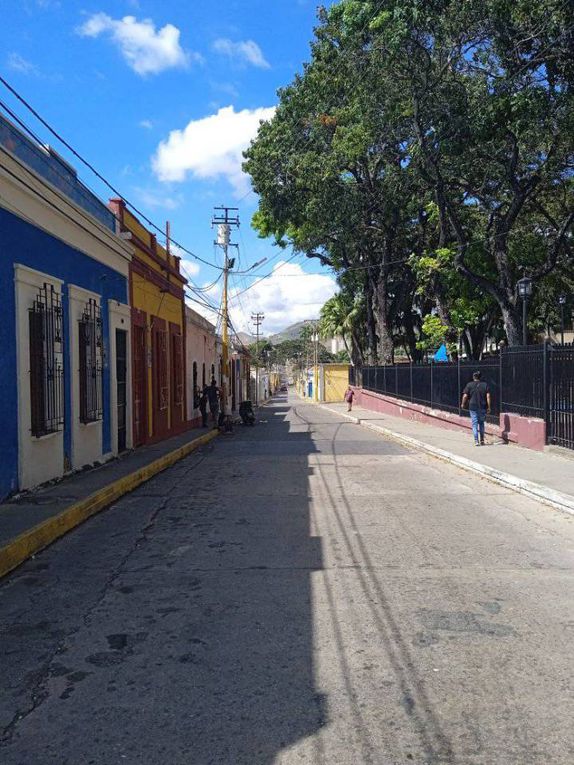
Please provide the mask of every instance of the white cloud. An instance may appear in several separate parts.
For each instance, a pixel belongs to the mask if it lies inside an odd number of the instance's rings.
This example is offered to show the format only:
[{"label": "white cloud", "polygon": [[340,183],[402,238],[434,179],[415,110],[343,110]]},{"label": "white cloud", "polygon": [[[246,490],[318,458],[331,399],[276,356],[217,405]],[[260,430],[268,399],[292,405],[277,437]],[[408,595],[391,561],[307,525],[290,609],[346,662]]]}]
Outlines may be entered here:
[{"label": "white cloud", "polygon": [[242,63],[247,63],[259,68],[269,69],[270,65],[265,58],[259,46],[253,40],[234,42],[226,38],[219,38],[213,44],[213,48],[216,52],[227,56]]},{"label": "white cloud", "polygon": [[[273,268],[272,275],[256,284],[245,293],[236,295],[244,289],[244,284],[230,289],[229,298],[231,320],[237,331],[254,332],[249,318],[252,312],[263,312],[265,316],[261,331],[267,336],[281,330],[294,323],[305,320],[318,318],[320,310],[324,303],[339,290],[332,275],[306,272],[300,264],[279,261]],[[219,283],[205,294],[212,304],[219,306],[221,301],[221,283]],[[218,317],[211,312],[194,302],[192,307],[211,321]]]},{"label": "white cloud", "polygon": [[226,178],[239,196],[249,190],[249,180],[242,170],[242,153],[256,135],[261,121],[272,119],[276,107],[248,109],[236,112],[232,105],[218,110],[216,114],[196,120],[191,120],[184,129],[171,131],[167,139],[160,143],[152,160],[152,166],[155,173],[161,181],[184,181],[189,172],[195,179],[212,180],[222,177]]},{"label": "white cloud", "polygon": [[183,195],[178,195],[168,196],[155,190],[155,191],[140,187],[134,187],[134,192],[142,204],[152,209],[156,209],[175,210],[183,203]]},{"label": "white cloud", "polygon": [[180,256],[182,258],[181,263],[181,269],[183,274],[188,278],[194,279],[200,273],[200,265],[196,261],[188,259],[188,257],[185,252],[180,250],[181,249],[171,244],[171,250],[172,254]]},{"label": "white cloud", "polygon": [[140,127],[144,129],[149,130],[153,129],[153,124],[151,120],[147,119],[143,119],[138,122],[139,127]]},{"label": "white cloud", "polygon": [[12,52],[7,59],[7,67],[13,71],[23,74],[38,76],[40,73],[36,66],[16,52]]},{"label": "white cloud", "polygon": [[233,309],[234,324],[241,324],[244,331],[251,331],[251,327],[237,310],[240,302],[246,312],[256,311],[265,313],[263,328],[265,335],[272,334],[294,323],[308,319],[316,319],[323,304],[339,290],[332,275],[306,272],[300,264],[279,262],[274,268],[271,276],[261,281],[248,291],[234,300],[232,291],[230,298]]},{"label": "white cloud", "polygon": [[120,50],[128,65],[139,75],[155,74],[167,69],[186,67],[192,57],[199,59],[198,54],[189,54],[180,45],[180,30],[172,24],[156,29],[154,22],[150,19],[139,21],[133,16],[126,16],[116,21],[106,14],[101,12],[93,15],[75,31],[81,36],[96,38],[103,34],[108,35]]}]

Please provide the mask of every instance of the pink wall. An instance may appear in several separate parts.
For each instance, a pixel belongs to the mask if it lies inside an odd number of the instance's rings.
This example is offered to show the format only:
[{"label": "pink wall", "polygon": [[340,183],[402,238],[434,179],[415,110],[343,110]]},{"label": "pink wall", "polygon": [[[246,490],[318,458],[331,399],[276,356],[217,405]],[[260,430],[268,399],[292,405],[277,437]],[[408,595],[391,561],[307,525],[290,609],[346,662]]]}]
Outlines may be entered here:
[{"label": "pink wall", "polygon": [[[461,430],[471,431],[471,423],[469,417],[448,412],[409,402],[358,388],[355,388],[355,402],[366,409],[451,430]],[[498,425],[486,423],[486,430],[487,434],[521,446],[537,450],[543,450],[546,443],[546,430],[545,423],[542,419],[524,417],[509,413],[502,413]]]},{"label": "pink wall", "polygon": [[186,378],[187,408],[187,419],[201,422],[200,410],[194,410],[193,405],[194,401],[193,392],[193,363],[197,363],[197,385],[202,388],[202,371],[204,362],[206,370],[205,376],[207,385],[211,381],[211,367],[213,363],[217,372],[219,363],[216,351],[216,339],[213,326],[197,313],[186,306]]}]

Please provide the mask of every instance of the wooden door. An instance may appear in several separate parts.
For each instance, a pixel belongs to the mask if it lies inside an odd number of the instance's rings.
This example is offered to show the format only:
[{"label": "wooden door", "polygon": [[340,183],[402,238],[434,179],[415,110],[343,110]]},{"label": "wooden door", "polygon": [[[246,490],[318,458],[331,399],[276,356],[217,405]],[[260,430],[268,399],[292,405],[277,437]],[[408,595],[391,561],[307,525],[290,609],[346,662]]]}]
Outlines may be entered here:
[{"label": "wooden door", "polygon": [[154,441],[159,439],[166,438],[169,434],[170,383],[169,378],[169,360],[168,337],[164,320],[152,317],[152,384],[153,396],[152,400],[153,418],[153,437]]},{"label": "wooden door", "polygon": [[147,364],[146,331],[145,324],[132,324],[132,338],[133,360],[132,368],[133,384],[133,437],[134,447],[140,446],[146,442],[148,433],[147,410]]},{"label": "wooden door", "polygon": [[184,370],[183,347],[183,340],[179,326],[170,323],[170,330],[171,394],[170,398],[171,404],[171,427],[172,431],[176,431],[181,428],[184,421],[184,405],[185,401],[184,388]]}]

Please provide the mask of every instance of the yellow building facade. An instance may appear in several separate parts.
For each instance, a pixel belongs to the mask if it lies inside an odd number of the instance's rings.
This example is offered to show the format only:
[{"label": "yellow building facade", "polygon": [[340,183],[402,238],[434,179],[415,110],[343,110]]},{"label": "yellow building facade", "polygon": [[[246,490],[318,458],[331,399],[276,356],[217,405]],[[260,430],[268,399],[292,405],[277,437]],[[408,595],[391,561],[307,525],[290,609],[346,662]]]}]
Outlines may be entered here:
[{"label": "yellow building facade", "polygon": [[156,237],[127,209],[122,199],[111,199],[110,207],[116,216],[120,234],[130,242],[134,253],[130,267],[130,297],[132,329],[133,446],[156,442],[176,434],[189,427],[186,412],[186,363],[185,345],[186,341],[184,289],[186,281],[180,272],[179,258],[170,253],[156,241]]}]

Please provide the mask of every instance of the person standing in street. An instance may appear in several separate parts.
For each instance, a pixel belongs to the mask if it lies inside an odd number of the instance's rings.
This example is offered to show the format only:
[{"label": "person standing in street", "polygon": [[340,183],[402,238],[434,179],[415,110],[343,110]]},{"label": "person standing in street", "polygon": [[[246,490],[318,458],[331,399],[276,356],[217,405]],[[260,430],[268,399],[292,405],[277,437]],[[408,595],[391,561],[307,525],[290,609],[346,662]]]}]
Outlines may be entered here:
[{"label": "person standing in street", "polygon": [[213,424],[214,427],[218,427],[219,411],[219,400],[220,396],[215,379],[212,377],[210,385],[206,387],[205,391],[208,401]]},{"label": "person standing in street", "polygon": [[462,397],[461,407],[466,408],[468,404],[470,414],[475,446],[485,445],[485,426],[486,414],[491,412],[491,395],[489,387],[487,383],[481,381],[481,375],[480,371],[473,372],[473,380],[465,386]]},{"label": "person standing in street", "polygon": [[202,426],[203,428],[207,427],[207,415],[208,399],[207,394],[205,388],[202,392],[198,387],[197,391],[198,407],[200,411],[202,419]]},{"label": "person standing in street", "polygon": [[345,394],[344,399],[347,403],[348,406],[347,411],[350,412],[352,411],[352,407],[354,395],[354,390],[349,385]]}]

